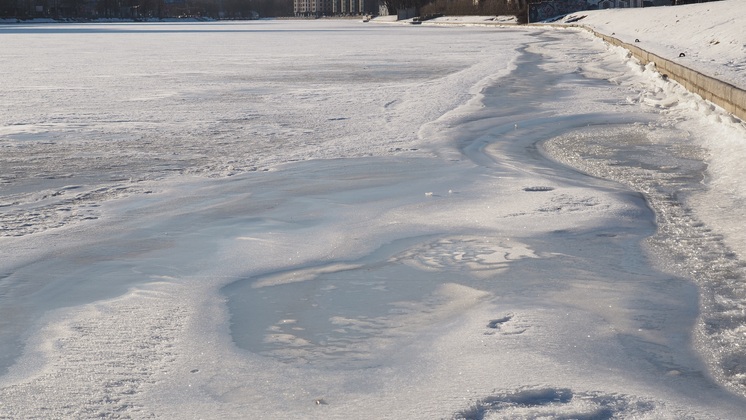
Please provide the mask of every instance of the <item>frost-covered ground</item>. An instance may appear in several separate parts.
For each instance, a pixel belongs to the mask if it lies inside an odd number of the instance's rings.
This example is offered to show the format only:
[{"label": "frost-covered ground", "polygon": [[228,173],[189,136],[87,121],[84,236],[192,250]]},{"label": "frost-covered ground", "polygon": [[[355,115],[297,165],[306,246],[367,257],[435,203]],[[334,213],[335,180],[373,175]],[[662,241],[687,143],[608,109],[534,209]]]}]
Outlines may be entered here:
[{"label": "frost-covered ground", "polygon": [[742,124],[582,32],[535,28],[447,28],[338,21],[265,21],[244,23],[173,24],[19,25],[1,27],[0,72],[3,76],[0,116],[0,229],[0,417],[327,418],[609,418],[737,418],[744,410],[743,263],[742,231],[727,219],[743,220],[740,159],[746,134]]}]

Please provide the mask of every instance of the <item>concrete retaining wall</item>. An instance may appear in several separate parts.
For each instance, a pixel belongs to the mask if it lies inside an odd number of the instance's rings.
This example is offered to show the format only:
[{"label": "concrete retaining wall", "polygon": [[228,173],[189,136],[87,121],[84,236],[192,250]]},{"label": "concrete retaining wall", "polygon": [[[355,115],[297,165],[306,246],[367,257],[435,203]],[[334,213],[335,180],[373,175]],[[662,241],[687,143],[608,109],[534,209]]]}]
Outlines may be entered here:
[{"label": "concrete retaining wall", "polygon": [[633,44],[625,43],[613,37],[599,33],[589,28],[583,27],[612,45],[623,47],[630,51],[643,65],[654,62],[659,72],[683,85],[686,89],[723,108],[742,120],[746,120],[746,90],[737,87],[701,73],[677,63],[646,51]]},{"label": "concrete retaining wall", "polygon": [[[686,89],[721,107],[742,120],[746,121],[746,90],[740,88],[706,75],[662,57],[644,50],[635,45],[623,42],[616,38],[597,32],[591,28],[583,25],[575,24],[570,25],[530,23],[526,26],[542,27],[553,26],[565,28],[570,27],[582,28],[613,45],[622,47],[630,51],[643,65],[654,62],[659,72],[683,85]],[[510,24],[481,22],[480,26],[515,26]],[[439,26],[446,22],[438,22]]]}]

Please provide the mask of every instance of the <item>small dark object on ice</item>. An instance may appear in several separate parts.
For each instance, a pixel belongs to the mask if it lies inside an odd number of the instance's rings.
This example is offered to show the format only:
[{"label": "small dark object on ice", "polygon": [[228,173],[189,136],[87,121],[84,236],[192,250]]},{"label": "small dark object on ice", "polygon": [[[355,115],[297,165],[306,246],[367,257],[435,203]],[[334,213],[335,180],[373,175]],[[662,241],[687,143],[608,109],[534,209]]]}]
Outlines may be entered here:
[{"label": "small dark object on ice", "polygon": [[685,57],[686,56],[685,53],[683,53],[683,52],[679,54],[679,57]]},{"label": "small dark object on ice", "polygon": [[543,186],[530,186],[532,187],[527,187],[523,188],[523,191],[530,192],[546,192],[554,190],[554,188],[553,187]]}]

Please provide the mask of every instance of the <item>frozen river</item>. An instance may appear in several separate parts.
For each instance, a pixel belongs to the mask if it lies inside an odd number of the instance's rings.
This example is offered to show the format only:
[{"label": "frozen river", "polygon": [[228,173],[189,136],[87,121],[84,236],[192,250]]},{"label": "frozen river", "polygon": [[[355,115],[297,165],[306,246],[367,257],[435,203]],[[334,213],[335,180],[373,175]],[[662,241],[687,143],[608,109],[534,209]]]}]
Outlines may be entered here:
[{"label": "frozen river", "polygon": [[745,132],[743,125],[581,32],[534,29],[421,27],[340,21],[260,21],[245,23],[0,26],[0,358],[0,417],[341,418],[736,418],[743,412],[746,371],[743,274],[743,187],[739,184]]}]

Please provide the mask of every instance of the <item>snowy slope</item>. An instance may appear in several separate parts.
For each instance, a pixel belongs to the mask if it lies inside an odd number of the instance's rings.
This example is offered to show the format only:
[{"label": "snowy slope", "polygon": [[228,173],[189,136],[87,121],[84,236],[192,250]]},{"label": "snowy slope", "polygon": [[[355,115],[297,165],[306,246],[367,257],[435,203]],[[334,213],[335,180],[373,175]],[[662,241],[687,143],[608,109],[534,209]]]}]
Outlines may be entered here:
[{"label": "snowy slope", "polygon": [[[634,43],[639,40],[638,46],[648,51],[740,87],[746,88],[746,2],[738,0],[723,0],[723,1],[677,6],[589,11],[568,15],[563,22],[585,16],[577,24],[588,26],[600,32],[614,36],[627,43]],[[686,55],[682,58],[678,58],[681,53]]]}]

